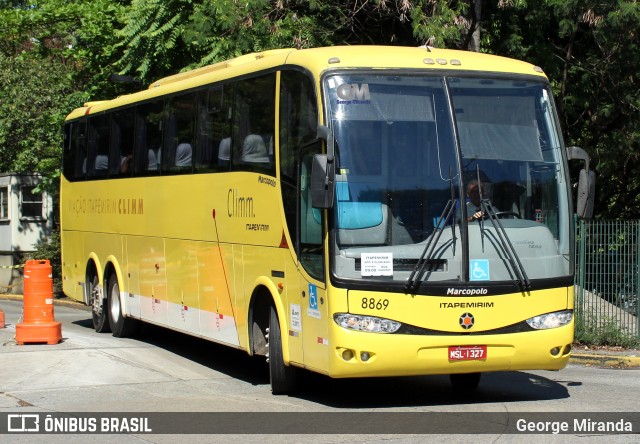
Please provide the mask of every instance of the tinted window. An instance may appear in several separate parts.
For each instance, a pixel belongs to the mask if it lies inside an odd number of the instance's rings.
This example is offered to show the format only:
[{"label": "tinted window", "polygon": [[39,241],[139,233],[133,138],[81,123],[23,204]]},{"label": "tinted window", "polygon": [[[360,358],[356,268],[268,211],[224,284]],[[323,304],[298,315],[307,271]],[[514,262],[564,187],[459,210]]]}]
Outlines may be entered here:
[{"label": "tinted window", "polygon": [[89,140],[87,162],[86,167],[88,177],[103,177],[108,175],[109,169],[110,139],[110,115],[103,114],[89,119]]},{"label": "tinted window", "polygon": [[[280,153],[279,160],[283,202],[286,220],[291,239],[296,246],[296,250],[299,251],[298,238],[298,231],[296,227],[296,214],[298,189],[297,178],[298,159],[303,146],[307,145],[316,138],[317,116],[317,108],[313,85],[312,81],[302,73],[295,71],[283,71],[280,77],[280,126],[279,131]],[[307,210],[306,206],[307,201],[303,198],[302,203],[303,211]]]},{"label": "tinted window", "polygon": [[240,81],[236,85],[233,118],[232,155],[233,168],[237,170],[258,171],[268,174],[275,175],[273,146],[274,142],[275,98],[275,74]]},{"label": "tinted window", "polygon": [[110,158],[110,169],[112,177],[120,175],[127,176],[131,174],[131,167],[133,156],[134,139],[135,133],[134,129],[135,113],[133,108],[117,111],[113,115],[111,127],[112,150]]},{"label": "tinted window", "polygon": [[74,122],[71,126],[71,133],[69,145],[69,166],[68,171],[69,175],[67,177],[71,180],[75,180],[84,179],[86,174],[87,158],[87,147],[86,126],[86,122],[85,120]]},{"label": "tinted window", "polygon": [[[154,174],[158,174],[160,170],[160,161],[162,153],[162,140],[164,120],[164,107],[163,100],[144,104],[137,107],[136,125],[135,164],[135,175]],[[123,166],[123,174],[127,174],[127,168]]]},{"label": "tinted window", "polygon": [[196,170],[202,172],[228,170],[230,162],[233,89],[232,85],[211,87],[198,92],[198,109],[197,142],[195,164]]},{"label": "tinted window", "polygon": [[164,133],[164,142],[162,160],[162,171],[175,172],[190,172],[193,164],[193,155],[195,143],[196,101],[196,93],[189,94],[172,97],[167,103],[166,116],[166,129]]}]

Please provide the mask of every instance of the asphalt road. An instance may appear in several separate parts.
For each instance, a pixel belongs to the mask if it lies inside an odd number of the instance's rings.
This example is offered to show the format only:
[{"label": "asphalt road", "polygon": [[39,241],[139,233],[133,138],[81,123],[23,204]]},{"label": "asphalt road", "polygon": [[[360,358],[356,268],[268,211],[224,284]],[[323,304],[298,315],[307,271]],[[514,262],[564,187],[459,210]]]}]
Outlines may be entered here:
[{"label": "asphalt road", "polygon": [[[306,375],[302,390],[294,396],[273,396],[270,391],[267,367],[263,359],[251,358],[243,352],[152,326],[145,326],[136,338],[124,339],[94,332],[89,311],[63,306],[55,306],[55,320],[62,323],[62,342],[56,345],[33,344],[19,345],[15,344],[15,327],[21,322],[22,302],[2,300],[0,307],[5,312],[6,328],[0,330],[0,413],[113,412],[182,412],[180,417],[163,416],[171,428],[171,421],[183,421],[189,412],[220,413],[207,420],[220,422],[240,417],[251,434],[239,436],[241,442],[282,442],[282,435],[275,434],[272,422],[292,417],[301,422],[293,425],[286,419],[288,442],[422,442],[427,438],[431,441],[466,442],[470,436],[457,434],[477,430],[468,419],[484,424],[513,421],[513,414],[532,414],[535,419],[554,421],[558,418],[569,420],[579,412],[587,412],[597,419],[602,412],[612,412],[615,418],[631,418],[634,434],[639,432],[640,369],[601,368],[596,365],[571,364],[562,371],[501,372],[485,374],[477,391],[466,393],[453,392],[446,376],[336,380],[313,374]],[[94,437],[83,435],[37,435],[11,434],[0,438],[4,442],[76,442],[86,442],[89,438],[103,442],[175,442],[175,435],[127,433]],[[426,435],[398,435],[395,414],[400,412],[434,418],[455,418],[451,432]],[[480,442],[521,442],[525,436],[508,433],[488,433],[474,436],[473,440]],[[602,433],[570,430],[563,440],[603,440]],[[222,442],[238,435],[189,435],[189,442]],[[309,434],[337,414],[342,422],[335,423],[336,433]],[[605,438],[619,442],[637,442],[637,435],[616,434]],[[546,442],[546,435],[527,435],[526,442]],[[255,434],[260,421],[266,422],[265,435]],[[343,430],[350,424],[358,433]],[[376,433],[367,435],[367,425]],[[223,413],[244,412],[226,417]],[[175,430],[184,431],[178,423]]]}]

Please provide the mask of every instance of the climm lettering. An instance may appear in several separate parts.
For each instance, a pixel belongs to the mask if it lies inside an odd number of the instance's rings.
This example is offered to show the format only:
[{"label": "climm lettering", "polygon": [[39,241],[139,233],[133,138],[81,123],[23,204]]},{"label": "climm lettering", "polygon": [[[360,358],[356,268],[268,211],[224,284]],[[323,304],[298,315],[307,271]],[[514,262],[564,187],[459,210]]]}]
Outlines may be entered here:
[{"label": "climm lettering", "polygon": [[439,304],[439,308],[494,308],[494,302],[457,302],[453,303],[445,302]]},{"label": "climm lettering", "polygon": [[78,198],[69,202],[69,211],[78,215],[82,214],[115,215],[144,215],[144,198]]},{"label": "climm lettering", "polygon": [[240,196],[237,189],[228,189],[228,195],[227,208],[229,217],[253,218],[255,217],[254,208],[254,202],[252,197]]},{"label": "climm lettering", "polygon": [[144,208],[143,203],[143,199],[130,199],[118,199],[118,214],[143,214],[143,210]]}]

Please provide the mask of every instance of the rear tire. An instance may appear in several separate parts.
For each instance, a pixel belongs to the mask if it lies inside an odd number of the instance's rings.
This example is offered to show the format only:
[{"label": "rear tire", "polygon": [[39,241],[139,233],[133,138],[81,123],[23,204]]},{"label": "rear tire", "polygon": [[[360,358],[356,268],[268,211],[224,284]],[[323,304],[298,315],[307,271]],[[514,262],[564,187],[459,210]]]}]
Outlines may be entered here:
[{"label": "rear tire", "polygon": [[270,380],[271,387],[273,395],[287,394],[292,392],[296,389],[297,375],[297,369],[292,366],[286,366],[283,359],[282,338],[278,317],[275,307],[271,306],[270,311],[269,324],[268,345]]},{"label": "rear tire", "polygon": [[103,297],[104,293],[100,288],[99,282],[97,274],[93,273],[87,279],[88,302],[92,309],[92,320],[95,331],[99,333],[106,333],[111,332],[109,320],[107,313],[107,303],[106,298]]},{"label": "rear tire", "polygon": [[454,390],[474,390],[478,387],[481,377],[481,373],[467,373],[465,374],[451,374],[450,379],[452,386]]},{"label": "rear tire", "polygon": [[120,291],[117,276],[113,274],[109,278],[108,293],[108,297],[109,317],[113,336],[118,337],[131,337],[135,332],[138,324],[137,320],[130,318],[124,316],[120,299]]}]

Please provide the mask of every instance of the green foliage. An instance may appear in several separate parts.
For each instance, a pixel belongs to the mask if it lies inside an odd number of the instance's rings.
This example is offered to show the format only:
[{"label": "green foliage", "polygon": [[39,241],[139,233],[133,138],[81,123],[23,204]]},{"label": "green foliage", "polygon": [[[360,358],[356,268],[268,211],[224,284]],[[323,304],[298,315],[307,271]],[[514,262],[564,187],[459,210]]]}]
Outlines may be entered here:
[{"label": "green foliage", "polygon": [[424,1],[418,2],[418,6],[411,9],[411,18],[413,34],[419,39],[421,43],[436,47],[447,47],[462,48],[462,43],[469,28],[469,20],[464,18],[464,12],[466,12],[468,6],[467,2],[460,1],[440,0],[435,0],[431,1]]},{"label": "green foliage", "polygon": [[59,62],[51,59],[39,60],[31,58],[16,57],[10,58],[0,54],[0,132],[0,171],[31,172],[42,172],[50,175],[59,167],[62,143],[61,124],[66,114],[82,100],[81,94],[74,91],[64,66]]},{"label": "green foliage", "polygon": [[112,71],[114,34],[125,9],[122,2],[107,0],[36,0],[27,2],[16,1],[4,2],[0,8],[0,171],[39,172],[47,178],[45,186],[52,192],[57,185],[62,145],[61,127],[65,115],[88,99],[101,95],[112,96],[117,92],[116,87],[106,82]]},{"label": "green foliage", "polygon": [[187,65],[190,59],[187,48],[181,36],[188,24],[189,15],[193,8],[194,1],[188,0],[133,0],[125,25],[117,34],[119,42],[114,48],[123,54],[118,63],[122,72],[138,76],[141,80],[149,82],[151,73],[159,76],[163,76],[175,70],[176,65],[181,67]]},{"label": "green foliage", "polygon": [[118,62],[121,72],[134,75],[147,84],[160,77],[183,70],[205,65],[247,53],[285,47],[307,47],[331,44],[332,27],[326,27],[328,22],[316,14],[328,11],[328,7],[319,7],[317,2],[248,0],[241,2],[229,0],[134,0],[125,26],[118,34],[121,40],[116,48],[122,50],[122,56]]},{"label": "green foliage", "polygon": [[482,6],[481,51],[527,60],[543,68],[553,83],[567,144],[583,146],[590,154],[599,179],[595,214],[611,218],[640,218],[640,92],[638,76],[640,69],[640,4],[632,0],[418,0],[240,0],[22,0],[0,2],[0,171],[41,171],[53,184],[58,173],[61,141],[60,126],[66,113],[84,101],[111,97],[126,92],[129,87],[108,83],[109,76],[116,71],[135,76],[147,84],[163,76],[252,52],[285,47],[301,48],[345,44],[428,45],[462,49],[469,44],[475,6]]},{"label": "green foliage", "polygon": [[596,0],[526,0],[507,8],[493,7],[488,9],[485,23],[490,23],[485,32],[486,49],[495,53],[527,60],[544,68],[554,87],[567,144],[581,146],[589,152],[597,176],[596,215],[607,218],[640,218],[640,181],[637,172],[640,167],[640,93],[638,86],[640,67],[639,33],[640,27],[640,3],[628,0],[618,0],[607,2]]},{"label": "green foliage", "polygon": [[615,319],[602,315],[598,316],[592,309],[575,317],[575,342],[582,344],[600,346],[615,346],[627,348],[636,348],[640,347],[640,338],[631,336],[624,331]]},{"label": "green foliage", "polygon": [[209,64],[247,53],[285,47],[302,48],[331,45],[382,44],[417,46],[422,44],[463,47],[468,37],[470,20],[464,17],[470,10],[469,4],[482,1],[420,0],[412,2],[404,0],[380,0],[372,2],[359,0],[325,1],[285,0],[170,0],[134,0],[125,26],[119,33],[121,41],[117,48],[123,51],[118,65],[122,73],[134,75],[147,84],[160,77],[179,71]]}]

